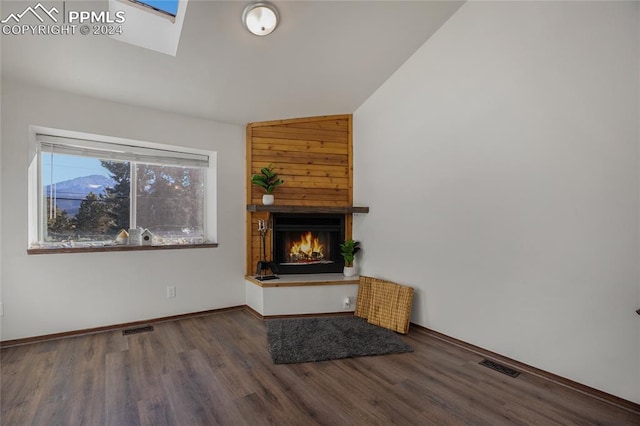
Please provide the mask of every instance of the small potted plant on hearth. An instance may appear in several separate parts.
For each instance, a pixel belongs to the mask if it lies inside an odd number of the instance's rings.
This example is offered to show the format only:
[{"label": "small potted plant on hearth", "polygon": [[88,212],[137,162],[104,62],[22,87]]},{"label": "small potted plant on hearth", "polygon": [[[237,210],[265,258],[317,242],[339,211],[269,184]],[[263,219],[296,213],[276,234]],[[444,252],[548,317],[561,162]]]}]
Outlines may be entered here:
[{"label": "small potted plant on hearth", "polygon": [[263,205],[270,205],[274,204],[274,199],[273,192],[276,186],[283,184],[283,180],[278,178],[278,174],[273,171],[273,164],[269,164],[269,166],[261,168],[260,173],[252,175],[250,182],[264,189],[265,193],[262,198]]},{"label": "small potted plant on hearth", "polygon": [[344,267],[343,272],[345,276],[350,277],[356,275],[356,270],[353,264],[356,253],[360,251],[359,242],[349,239],[340,244],[341,249],[341,253],[344,260]]}]

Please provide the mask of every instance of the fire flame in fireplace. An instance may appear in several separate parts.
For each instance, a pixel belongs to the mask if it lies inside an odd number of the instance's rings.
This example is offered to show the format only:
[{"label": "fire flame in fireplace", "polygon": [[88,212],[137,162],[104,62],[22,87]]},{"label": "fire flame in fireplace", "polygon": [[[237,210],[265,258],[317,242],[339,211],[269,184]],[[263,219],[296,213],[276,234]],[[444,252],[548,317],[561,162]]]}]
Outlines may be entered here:
[{"label": "fire flame in fireplace", "polygon": [[292,242],[292,245],[290,251],[290,259],[295,262],[316,261],[320,261],[324,259],[324,255],[323,251],[324,247],[320,242],[318,238],[311,233],[313,232],[306,232],[308,233],[302,234],[300,240]]}]

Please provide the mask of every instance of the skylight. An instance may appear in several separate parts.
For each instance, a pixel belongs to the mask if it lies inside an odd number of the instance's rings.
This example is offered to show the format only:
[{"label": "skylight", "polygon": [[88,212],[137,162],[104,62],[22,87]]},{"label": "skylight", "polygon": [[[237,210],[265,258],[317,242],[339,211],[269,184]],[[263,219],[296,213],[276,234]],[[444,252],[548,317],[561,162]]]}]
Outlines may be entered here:
[{"label": "skylight", "polygon": [[126,17],[126,21],[122,23],[122,33],[110,37],[123,42],[170,55],[175,56],[177,51],[188,0],[109,0],[109,10],[114,14],[118,11]]},{"label": "skylight", "polygon": [[179,0],[129,0],[129,1],[153,8],[154,10],[162,12],[170,15],[174,17],[177,15]]}]

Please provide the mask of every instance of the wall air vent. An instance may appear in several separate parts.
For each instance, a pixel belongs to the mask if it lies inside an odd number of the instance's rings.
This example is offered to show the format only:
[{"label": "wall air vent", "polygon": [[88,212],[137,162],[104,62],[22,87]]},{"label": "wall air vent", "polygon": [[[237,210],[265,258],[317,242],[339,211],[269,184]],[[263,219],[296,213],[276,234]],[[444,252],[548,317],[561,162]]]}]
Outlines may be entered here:
[{"label": "wall air vent", "polygon": [[123,330],[122,333],[124,335],[128,335],[140,333],[153,331],[153,326],[149,325],[148,326],[144,326]]},{"label": "wall air vent", "polygon": [[520,373],[513,369],[503,365],[487,359],[485,359],[478,364],[480,364],[487,367],[514,378],[518,376]]}]

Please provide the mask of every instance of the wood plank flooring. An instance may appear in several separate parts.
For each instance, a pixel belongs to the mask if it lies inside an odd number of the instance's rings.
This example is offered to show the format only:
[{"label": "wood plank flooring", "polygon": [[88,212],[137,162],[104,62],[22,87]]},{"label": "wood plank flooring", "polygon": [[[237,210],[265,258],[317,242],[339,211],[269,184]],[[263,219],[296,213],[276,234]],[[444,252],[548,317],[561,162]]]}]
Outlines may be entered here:
[{"label": "wood plank flooring", "polygon": [[640,416],[564,387],[525,373],[514,379],[479,365],[483,357],[414,329],[404,339],[416,348],[413,353],[290,365],[273,365],[268,351],[265,323],[243,309],[154,324],[155,331],[125,336],[116,331],[7,348],[1,350],[1,425],[267,425],[385,425],[390,424],[413,425],[594,425],[640,425]]}]

